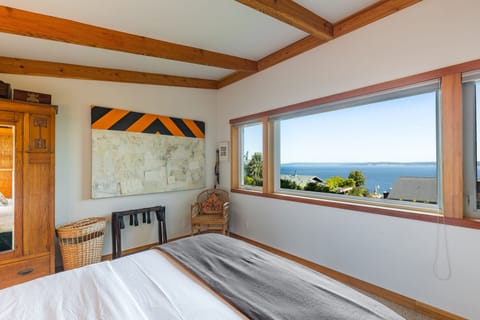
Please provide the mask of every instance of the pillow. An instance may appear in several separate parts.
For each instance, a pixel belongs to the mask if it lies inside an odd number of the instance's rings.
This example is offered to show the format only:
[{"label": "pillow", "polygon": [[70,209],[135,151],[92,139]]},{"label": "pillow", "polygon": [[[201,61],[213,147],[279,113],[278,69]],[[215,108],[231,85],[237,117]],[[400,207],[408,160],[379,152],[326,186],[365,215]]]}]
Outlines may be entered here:
[{"label": "pillow", "polygon": [[4,205],[5,206],[9,205],[8,204],[8,200],[0,191],[0,204]]},{"label": "pillow", "polygon": [[207,214],[221,214],[223,211],[223,205],[224,203],[219,199],[215,193],[212,193],[201,205],[202,209],[202,213]]}]

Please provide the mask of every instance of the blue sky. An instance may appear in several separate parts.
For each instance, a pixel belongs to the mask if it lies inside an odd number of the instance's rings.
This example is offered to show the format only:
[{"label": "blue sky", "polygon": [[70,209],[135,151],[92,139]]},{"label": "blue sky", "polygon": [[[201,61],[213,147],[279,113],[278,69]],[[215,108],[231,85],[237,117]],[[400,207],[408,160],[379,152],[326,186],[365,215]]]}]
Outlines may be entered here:
[{"label": "blue sky", "polygon": [[256,152],[262,152],[262,128],[261,124],[258,124],[254,125],[245,127],[243,134],[244,142],[244,146],[245,152],[248,152],[249,156]]},{"label": "blue sky", "polygon": [[[427,93],[419,95],[361,106],[290,119],[281,121],[281,163],[302,162],[410,162],[436,161],[436,101],[435,93]],[[261,141],[261,125],[247,127],[244,132],[245,148],[251,153],[262,150]]]}]

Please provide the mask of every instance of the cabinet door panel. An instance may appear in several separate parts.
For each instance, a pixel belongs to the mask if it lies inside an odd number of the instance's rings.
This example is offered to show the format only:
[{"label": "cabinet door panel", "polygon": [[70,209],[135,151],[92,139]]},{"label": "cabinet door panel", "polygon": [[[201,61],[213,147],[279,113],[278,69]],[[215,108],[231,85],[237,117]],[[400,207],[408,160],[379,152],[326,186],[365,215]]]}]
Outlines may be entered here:
[{"label": "cabinet door panel", "polygon": [[25,155],[24,164],[24,194],[23,227],[23,246],[25,255],[35,254],[50,251],[52,246],[53,224],[53,218],[51,213],[53,212],[53,178],[53,168],[52,161],[53,155],[49,154],[33,153],[29,153]]},{"label": "cabinet door panel", "polygon": [[22,243],[21,239],[22,231],[22,209],[21,205],[22,197],[22,176],[23,168],[22,164],[23,136],[23,113],[19,112],[5,111],[0,111],[0,192],[4,197],[4,204],[0,204],[0,260],[15,258],[22,256]]},{"label": "cabinet door panel", "polygon": [[47,114],[29,114],[28,128],[29,132],[28,137],[28,146],[27,150],[30,152],[36,152],[47,153],[52,151],[52,130],[53,132],[51,117]]}]

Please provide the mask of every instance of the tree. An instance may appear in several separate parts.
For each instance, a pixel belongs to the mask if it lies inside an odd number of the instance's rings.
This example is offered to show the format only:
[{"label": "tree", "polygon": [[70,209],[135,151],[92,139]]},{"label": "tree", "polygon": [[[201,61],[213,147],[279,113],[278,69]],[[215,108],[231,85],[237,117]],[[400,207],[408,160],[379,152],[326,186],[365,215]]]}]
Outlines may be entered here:
[{"label": "tree", "polygon": [[349,195],[363,197],[369,197],[370,195],[368,189],[364,187],[355,187],[350,191],[348,193]]},{"label": "tree", "polygon": [[345,179],[339,176],[334,176],[325,180],[326,187],[327,185],[328,187],[330,192],[335,192],[335,190],[343,185]]},{"label": "tree", "polygon": [[286,189],[302,190],[301,186],[297,185],[298,184],[294,181],[293,181],[286,179],[280,179],[280,187]]},{"label": "tree", "polygon": [[356,170],[352,171],[351,171],[348,177],[349,179],[353,179],[355,182],[355,186],[357,187],[361,186],[365,184],[366,179],[362,171]]},{"label": "tree", "polygon": [[307,191],[326,192],[330,192],[328,186],[323,185],[317,182],[312,181],[312,182],[307,183],[304,187],[303,190]]},{"label": "tree", "polygon": [[256,185],[255,180],[251,177],[247,175],[245,175],[244,178],[244,185]]},{"label": "tree", "polygon": [[330,192],[337,192],[339,188],[352,187],[356,184],[354,180],[349,178],[347,179],[344,178],[339,176],[334,176],[325,180],[325,183],[328,187]]},{"label": "tree", "polygon": [[245,171],[244,183],[250,185],[263,186],[263,156],[261,152],[255,152],[252,156],[250,160],[248,160],[248,152],[245,156],[245,163],[244,167]]},{"label": "tree", "polygon": [[255,152],[250,160],[247,165],[247,171],[248,175],[257,180],[259,180],[263,178],[263,157],[262,153],[258,152]]}]

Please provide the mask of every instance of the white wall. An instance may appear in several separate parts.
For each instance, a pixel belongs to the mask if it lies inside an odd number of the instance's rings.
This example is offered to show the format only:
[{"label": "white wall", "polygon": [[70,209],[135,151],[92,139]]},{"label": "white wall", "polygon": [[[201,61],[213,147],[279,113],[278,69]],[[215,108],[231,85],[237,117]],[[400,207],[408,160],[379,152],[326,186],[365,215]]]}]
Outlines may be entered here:
[{"label": "white wall", "polygon": [[[213,185],[213,166],[216,142],[230,140],[229,119],[365,86],[462,62],[480,58],[480,43],[476,34],[480,27],[480,2],[476,0],[425,0],[412,7],[326,44],[318,48],[216,92],[204,90],[0,74],[0,79],[17,88],[52,94],[53,102],[61,107],[57,116],[56,173],[56,223],[60,224],[91,216],[108,216],[112,211],[163,204],[167,206],[167,230],[170,238],[189,233],[189,207],[198,190],[97,200],[90,200],[90,123],[89,106],[93,104],[144,112],[203,120],[206,124],[207,186]],[[480,231],[416,221],[237,194],[232,194],[232,231],[380,286],[471,319],[479,319],[478,298],[480,294]],[[132,230],[130,235],[123,233],[124,249],[156,241],[154,228]],[[221,185],[229,187],[229,163],[222,163]],[[451,277],[447,280],[439,280],[433,271],[436,265],[442,278],[450,265]],[[105,253],[111,252],[110,235],[107,231]],[[437,266],[434,261],[437,247],[440,254]]]},{"label": "white wall", "polygon": [[[88,217],[99,216],[110,217],[111,212],[159,205],[166,205],[167,234],[169,238],[190,234],[190,206],[199,190],[163,193],[94,200],[90,200],[91,180],[91,149],[90,106],[95,105],[125,109],[134,111],[206,121],[206,186],[213,186],[213,169],[215,160],[216,108],[216,92],[212,90],[193,89],[78,80],[0,74],[0,79],[11,84],[14,88],[52,94],[52,103],[59,106],[59,112],[56,118],[56,202],[56,225],[67,223]],[[158,241],[155,222],[155,227],[148,225],[132,228],[122,232],[122,250]],[[110,224],[108,224],[105,240],[104,253],[111,252]]]},{"label": "white wall", "polygon": [[[480,319],[479,297],[480,289],[480,230],[469,229],[384,216],[237,194],[232,194],[232,231],[239,234],[434,306],[471,319]],[[218,141],[229,140],[229,119],[358,88],[480,58],[480,44],[478,40],[480,0],[425,0],[411,7],[232,85],[220,90],[218,96]],[[230,167],[225,163],[222,168],[222,185],[229,186]],[[443,281],[450,269],[452,275]],[[439,254],[435,260],[437,249]]]}]

